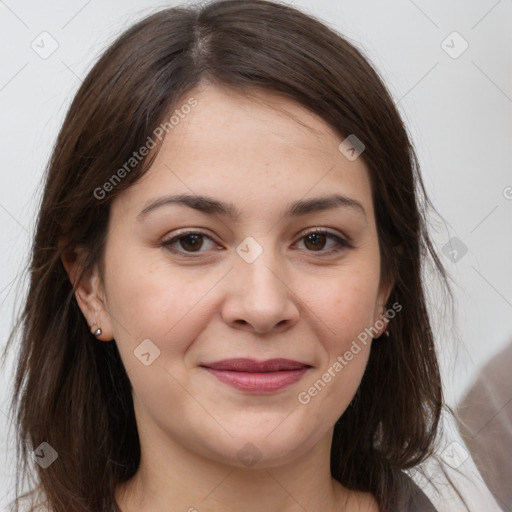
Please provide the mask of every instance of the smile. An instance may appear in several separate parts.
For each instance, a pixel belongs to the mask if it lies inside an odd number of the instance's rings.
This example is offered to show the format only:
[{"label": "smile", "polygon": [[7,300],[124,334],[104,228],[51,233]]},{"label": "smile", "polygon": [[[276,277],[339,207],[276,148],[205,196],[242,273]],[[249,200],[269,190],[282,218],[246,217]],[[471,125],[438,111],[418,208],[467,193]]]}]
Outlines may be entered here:
[{"label": "smile", "polygon": [[274,359],[260,362],[249,359],[230,359],[212,363],[206,363],[201,366],[220,381],[237,389],[242,391],[254,393],[270,393],[278,391],[298,381],[308,370],[311,366],[300,362],[284,359]]}]

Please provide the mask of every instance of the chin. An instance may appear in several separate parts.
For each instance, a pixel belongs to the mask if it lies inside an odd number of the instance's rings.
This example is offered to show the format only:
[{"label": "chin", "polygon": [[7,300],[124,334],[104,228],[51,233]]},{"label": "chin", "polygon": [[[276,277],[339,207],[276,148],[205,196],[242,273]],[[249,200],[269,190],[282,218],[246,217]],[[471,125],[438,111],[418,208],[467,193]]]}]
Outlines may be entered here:
[{"label": "chin", "polygon": [[215,454],[213,458],[217,461],[233,467],[251,469],[266,469],[278,467],[292,463],[308,451],[312,449],[319,439],[312,435],[306,438],[298,438],[291,435],[289,427],[278,432],[279,428],[273,432],[268,429],[264,431],[252,429],[254,434],[248,433],[243,436],[238,436],[223,440],[222,444],[225,451],[219,452],[220,443],[212,447]]}]

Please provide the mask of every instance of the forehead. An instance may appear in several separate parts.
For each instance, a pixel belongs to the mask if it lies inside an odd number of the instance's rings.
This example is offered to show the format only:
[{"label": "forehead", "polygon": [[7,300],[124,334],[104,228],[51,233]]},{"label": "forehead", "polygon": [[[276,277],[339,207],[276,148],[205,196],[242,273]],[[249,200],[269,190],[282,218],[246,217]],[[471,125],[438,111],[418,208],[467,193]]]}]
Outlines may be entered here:
[{"label": "forehead", "polygon": [[[166,149],[174,152],[179,151],[180,147],[189,150],[191,145],[196,145],[198,149],[206,150],[210,145],[217,149],[219,144],[229,149],[229,156],[243,152],[251,151],[260,157],[271,156],[271,150],[288,148],[292,152],[320,154],[335,156],[340,137],[324,120],[301,105],[279,93],[252,88],[245,93],[204,83],[189,93],[182,103],[192,96],[196,99],[197,105],[190,113],[184,116],[171,132],[174,137],[167,137],[164,143]],[[268,148],[261,144],[271,144]]]},{"label": "forehead", "polygon": [[[148,197],[167,192],[194,193],[223,198],[243,210],[244,206],[256,208],[292,202],[298,199],[334,193],[342,193],[363,203],[368,214],[373,217],[370,182],[367,168],[362,157],[350,162],[340,151],[338,147],[343,138],[321,118],[301,105],[279,94],[253,89],[249,95],[210,85],[201,85],[184,96],[175,111],[174,123],[166,137],[152,166],[142,179],[120,196],[125,203],[130,197],[139,209]],[[194,108],[180,109],[180,105],[192,104],[191,98],[196,102]]]}]

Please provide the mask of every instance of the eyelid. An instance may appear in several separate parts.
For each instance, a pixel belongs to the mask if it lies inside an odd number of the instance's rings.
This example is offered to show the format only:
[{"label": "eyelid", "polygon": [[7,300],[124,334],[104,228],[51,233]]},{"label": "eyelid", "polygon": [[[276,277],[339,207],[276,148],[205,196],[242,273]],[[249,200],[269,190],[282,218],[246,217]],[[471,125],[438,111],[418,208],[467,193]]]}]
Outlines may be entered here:
[{"label": "eyelid", "polygon": [[332,229],[319,226],[310,228],[300,234],[299,238],[302,237],[306,236],[311,233],[319,233],[332,235],[341,239],[342,239],[348,243],[350,242],[350,238],[337,231],[333,230]]}]

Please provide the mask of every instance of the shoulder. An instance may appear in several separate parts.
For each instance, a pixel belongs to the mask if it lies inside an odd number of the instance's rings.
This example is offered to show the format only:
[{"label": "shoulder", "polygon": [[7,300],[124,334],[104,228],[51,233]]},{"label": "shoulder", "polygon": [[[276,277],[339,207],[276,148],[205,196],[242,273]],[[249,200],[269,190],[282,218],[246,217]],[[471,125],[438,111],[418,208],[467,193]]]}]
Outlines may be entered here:
[{"label": "shoulder", "polygon": [[[430,500],[422,490],[410,477],[406,477],[403,481],[403,490],[400,496],[395,497],[394,511],[398,512],[438,512]],[[366,492],[352,491],[352,500],[351,505],[354,505],[353,509],[362,512],[379,512],[380,508],[378,502],[372,494]],[[352,510],[349,506],[344,508]]]},{"label": "shoulder", "polygon": [[[432,503],[426,495],[414,481],[409,477],[404,474],[403,486],[403,490],[400,496],[396,496],[394,508],[395,512],[438,512]],[[375,496],[371,493],[354,490],[350,490],[348,495],[346,494],[342,495],[339,501],[340,505],[340,510],[356,510],[359,512],[380,512],[380,508]]]},{"label": "shoulder", "polygon": [[407,494],[404,501],[406,505],[404,512],[437,512],[437,510],[429,499],[416,483],[410,478],[408,487]]}]

